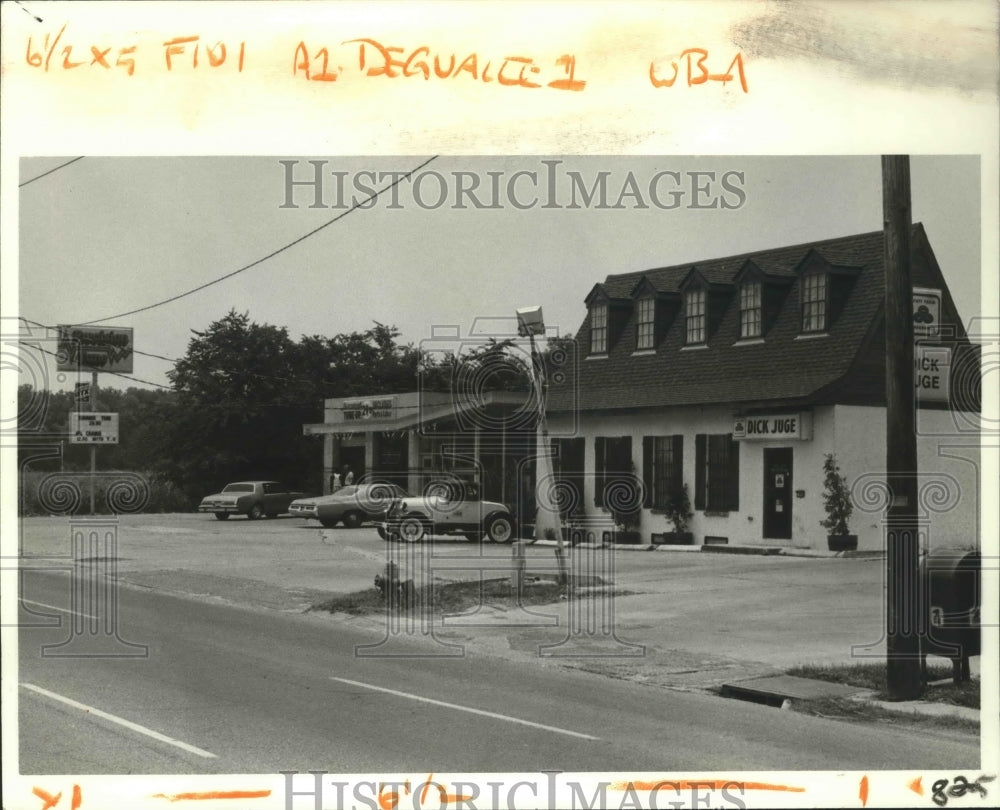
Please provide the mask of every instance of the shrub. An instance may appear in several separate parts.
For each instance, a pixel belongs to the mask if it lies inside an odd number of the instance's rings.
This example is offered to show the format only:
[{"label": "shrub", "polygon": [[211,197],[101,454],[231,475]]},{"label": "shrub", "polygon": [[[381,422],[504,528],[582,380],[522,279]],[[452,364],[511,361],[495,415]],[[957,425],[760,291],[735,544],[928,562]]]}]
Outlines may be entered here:
[{"label": "shrub", "polygon": [[823,462],[824,478],[824,484],[823,503],[828,517],[819,523],[832,535],[845,535],[850,534],[848,524],[853,512],[853,504],[850,497],[850,490],[845,477],[841,473],[834,454],[826,454]]},{"label": "shrub", "polygon": [[[191,511],[195,504],[171,482],[154,474],[128,471],[99,471],[94,482],[95,511],[100,514],[183,512]],[[28,471],[19,478],[19,515],[24,516],[83,514],[89,512],[91,477],[87,472],[56,472]]]}]

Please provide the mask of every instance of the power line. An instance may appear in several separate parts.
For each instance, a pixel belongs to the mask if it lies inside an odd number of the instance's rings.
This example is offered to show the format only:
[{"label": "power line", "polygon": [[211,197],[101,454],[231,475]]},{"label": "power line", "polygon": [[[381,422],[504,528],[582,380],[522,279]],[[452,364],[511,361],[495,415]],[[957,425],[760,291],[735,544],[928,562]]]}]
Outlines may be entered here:
[{"label": "power line", "polygon": [[[175,364],[180,361],[176,359],[153,353],[147,352],[132,348],[132,353],[161,360]],[[59,330],[58,326],[47,325],[21,315],[19,319],[29,324],[40,327],[44,329],[55,330]]]},{"label": "power line", "polygon": [[146,306],[77,324],[81,326],[95,324],[151,310],[188,296],[240,274],[290,249],[343,218],[370,203],[435,160],[437,156],[435,155],[405,174],[399,175],[389,184],[360,202],[356,202],[347,210],[303,235],[266,255],[229,273],[179,294]]},{"label": "power line", "polygon": [[[282,375],[268,374],[246,370],[241,370],[237,375],[267,380],[276,380],[281,382],[298,384],[303,383],[308,384],[316,381],[305,377],[294,377]],[[177,365],[181,360],[153,353],[141,351],[132,347],[132,353],[165,361]],[[59,327],[45,324],[21,315],[19,319],[29,324],[48,330],[58,330]],[[171,390],[176,390],[171,386],[166,386],[156,383],[135,378],[136,380]],[[111,373],[129,379],[134,379],[130,376],[111,372],[100,369],[101,373]],[[44,353],[55,356],[53,352],[41,349]]]},{"label": "power line", "polygon": [[[120,377],[127,380],[145,384],[168,390],[173,390],[173,387],[129,375],[105,369],[89,369],[99,371],[99,373],[110,374]],[[59,354],[51,351],[36,345],[31,347],[58,359]]]},{"label": "power line", "polygon": [[79,156],[68,161],[58,166],[19,184],[18,188],[22,188],[27,185],[51,174],[84,158],[86,156]]}]

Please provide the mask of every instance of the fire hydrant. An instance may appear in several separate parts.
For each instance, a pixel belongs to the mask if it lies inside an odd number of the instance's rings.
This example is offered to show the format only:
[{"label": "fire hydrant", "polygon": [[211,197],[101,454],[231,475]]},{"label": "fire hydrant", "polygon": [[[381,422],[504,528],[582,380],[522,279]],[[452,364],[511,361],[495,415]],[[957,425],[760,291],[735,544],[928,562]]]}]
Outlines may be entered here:
[{"label": "fire hydrant", "polygon": [[390,606],[405,606],[411,603],[413,595],[413,579],[403,581],[399,580],[398,567],[395,562],[390,561],[386,565],[383,573],[375,574],[374,584],[381,594]]}]

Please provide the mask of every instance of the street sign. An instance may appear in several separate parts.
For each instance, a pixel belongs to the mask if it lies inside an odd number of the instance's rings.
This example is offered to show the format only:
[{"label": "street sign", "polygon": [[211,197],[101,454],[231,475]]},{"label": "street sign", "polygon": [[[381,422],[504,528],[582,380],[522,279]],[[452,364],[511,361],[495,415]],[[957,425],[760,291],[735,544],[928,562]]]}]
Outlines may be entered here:
[{"label": "street sign", "polygon": [[70,444],[117,444],[119,432],[119,415],[115,413],[82,412],[70,414],[69,434],[70,432]]},{"label": "street sign", "polygon": [[913,332],[915,337],[929,337],[936,336],[940,333],[941,299],[942,295],[941,290],[937,289],[913,287],[913,306],[912,310]]}]

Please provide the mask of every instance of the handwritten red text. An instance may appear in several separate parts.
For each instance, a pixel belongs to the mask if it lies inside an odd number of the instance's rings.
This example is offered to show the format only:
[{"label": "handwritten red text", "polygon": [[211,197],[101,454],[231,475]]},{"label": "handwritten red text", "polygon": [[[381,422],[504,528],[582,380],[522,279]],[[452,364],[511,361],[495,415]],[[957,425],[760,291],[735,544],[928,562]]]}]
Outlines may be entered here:
[{"label": "handwritten red text", "polygon": [[718,82],[724,85],[728,82],[737,79],[743,92],[747,93],[748,89],[742,53],[737,53],[723,73],[711,73],[706,64],[710,55],[707,50],[700,48],[689,48],[682,51],[676,60],[671,60],[669,68],[661,67],[658,61],[650,62],[649,79],[654,87],[673,87],[682,72],[680,67],[685,66],[687,87],[701,85],[710,82]]},{"label": "handwritten red text", "polygon": [[[475,52],[464,54],[433,52],[426,44],[407,51],[401,46],[386,45],[369,37],[344,41],[340,45],[356,47],[357,58],[348,60],[365,77],[436,79],[470,79],[484,83],[495,82],[501,86],[535,89],[543,87],[578,92],[583,90],[588,82],[576,76],[576,57],[571,54],[563,54],[549,63],[540,63],[532,57],[523,55],[508,55],[500,59],[488,59]],[[347,72],[343,64],[333,64],[329,47],[311,48],[302,40],[296,47],[293,56],[292,74],[312,81],[331,82],[336,81]]]}]

